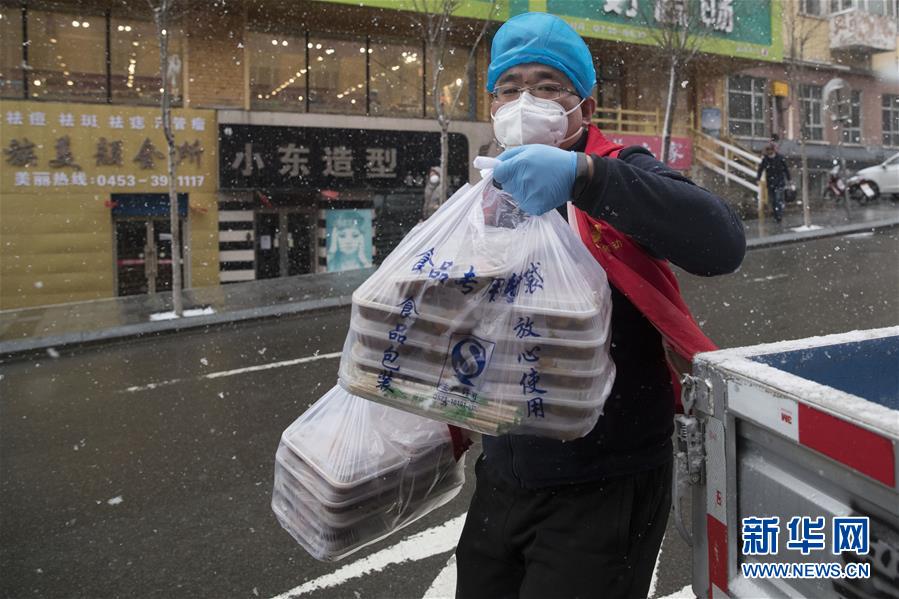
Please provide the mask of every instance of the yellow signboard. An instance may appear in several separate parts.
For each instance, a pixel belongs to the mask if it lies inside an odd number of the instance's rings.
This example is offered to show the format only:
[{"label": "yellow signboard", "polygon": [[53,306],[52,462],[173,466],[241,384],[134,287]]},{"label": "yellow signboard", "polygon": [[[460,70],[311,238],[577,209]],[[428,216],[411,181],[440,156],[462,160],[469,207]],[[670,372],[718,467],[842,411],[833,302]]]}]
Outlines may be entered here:
[{"label": "yellow signboard", "polygon": [[[153,202],[164,201],[168,192],[167,149],[158,108],[130,106],[0,100],[0,303],[1,309],[110,297],[121,291],[117,285],[119,273],[114,216],[117,199],[144,194]],[[189,286],[213,285],[218,281],[217,188],[217,128],[214,111],[174,109],[173,113],[177,192],[187,194],[189,209],[185,224],[185,243],[191,247],[184,266]]]},{"label": "yellow signboard", "polygon": [[776,81],[772,81],[772,95],[779,97],[789,97],[789,86],[787,82],[780,81],[774,80]]},{"label": "yellow signboard", "polygon": [[[168,184],[166,173],[166,147],[159,108],[84,104],[53,104],[24,101],[0,101],[0,128],[3,147],[0,192],[45,194],[49,192],[166,192]],[[175,109],[173,119],[177,167],[176,184],[179,191],[215,191],[217,166],[215,111]]]}]

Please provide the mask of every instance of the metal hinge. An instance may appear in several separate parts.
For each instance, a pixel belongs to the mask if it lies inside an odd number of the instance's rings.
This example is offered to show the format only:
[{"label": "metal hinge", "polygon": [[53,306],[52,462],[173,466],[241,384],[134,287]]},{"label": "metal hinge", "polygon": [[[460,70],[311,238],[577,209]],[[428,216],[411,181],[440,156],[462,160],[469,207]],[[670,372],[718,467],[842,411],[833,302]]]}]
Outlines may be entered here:
[{"label": "metal hinge", "polygon": [[683,414],[675,415],[676,437],[674,476],[674,510],[676,527],[686,542],[692,546],[692,535],[685,527],[681,507],[690,487],[703,482],[705,457],[703,426],[694,414],[697,386],[703,383],[710,388],[707,381],[686,374],[681,378]]}]

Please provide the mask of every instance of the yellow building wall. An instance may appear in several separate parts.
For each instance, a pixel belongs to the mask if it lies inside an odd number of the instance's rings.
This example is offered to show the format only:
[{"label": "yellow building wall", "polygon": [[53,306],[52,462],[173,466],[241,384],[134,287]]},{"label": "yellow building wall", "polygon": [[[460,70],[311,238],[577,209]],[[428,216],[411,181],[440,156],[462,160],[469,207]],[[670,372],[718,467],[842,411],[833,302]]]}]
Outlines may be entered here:
[{"label": "yellow building wall", "polygon": [[880,77],[889,81],[899,82],[899,37],[897,37],[897,49],[893,52],[887,52],[876,54],[872,56],[872,70]]},{"label": "yellow building wall", "polygon": [[[0,270],[0,310],[111,297],[115,295],[116,254],[111,194],[167,193],[165,147],[162,127],[157,128],[158,108],[129,106],[15,101],[0,101]],[[178,168],[178,191],[190,194],[185,241],[190,244],[190,286],[218,285],[217,166],[217,129],[214,110],[175,110],[175,145],[190,144],[194,150],[201,149],[198,159],[185,158]],[[121,164],[103,164],[100,150],[101,138],[105,138],[108,151],[112,142],[121,142]],[[137,158],[147,139],[157,154],[144,161]],[[63,144],[68,136],[68,158]],[[106,162],[115,162],[109,150]]]}]

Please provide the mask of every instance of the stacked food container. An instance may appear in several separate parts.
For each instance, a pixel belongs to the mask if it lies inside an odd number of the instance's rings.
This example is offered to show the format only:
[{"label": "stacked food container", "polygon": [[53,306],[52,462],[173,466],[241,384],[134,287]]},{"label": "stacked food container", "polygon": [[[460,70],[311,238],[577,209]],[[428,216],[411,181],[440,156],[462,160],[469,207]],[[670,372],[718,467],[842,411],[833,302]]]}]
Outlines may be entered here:
[{"label": "stacked food container", "polygon": [[[573,234],[555,244],[528,237],[527,223],[518,223],[517,228],[490,227],[478,222],[479,230],[466,245],[466,234],[448,238],[441,245],[431,238],[417,239],[417,248],[404,257],[392,257],[354,293],[350,329],[342,357],[339,375],[340,384],[352,393],[368,399],[485,434],[532,434],[566,440],[581,437],[594,427],[614,379],[614,365],[608,354],[611,303],[605,275]],[[588,254],[577,261],[570,255]]]},{"label": "stacked food container", "polygon": [[276,455],[272,508],[278,520],[297,542],[314,557],[321,560],[339,559],[411,522],[453,498],[464,483],[464,461],[455,459],[449,431],[445,425],[363,400],[336,386],[284,432]]}]

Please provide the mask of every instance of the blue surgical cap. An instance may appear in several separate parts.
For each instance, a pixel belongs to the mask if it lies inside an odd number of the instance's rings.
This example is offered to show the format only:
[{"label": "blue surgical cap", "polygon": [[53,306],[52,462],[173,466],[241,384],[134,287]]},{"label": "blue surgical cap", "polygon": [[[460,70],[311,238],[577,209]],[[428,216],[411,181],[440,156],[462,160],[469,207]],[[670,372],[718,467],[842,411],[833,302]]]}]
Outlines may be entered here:
[{"label": "blue surgical cap", "polygon": [[493,39],[491,50],[491,62],[488,68],[487,90],[492,91],[498,79],[505,71],[520,64],[539,63],[555,68],[565,74],[571,81],[582,98],[589,96],[596,82],[596,74],[590,51],[576,31],[561,18],[547,13],[529,12],[511,18],[500,27]]}]

